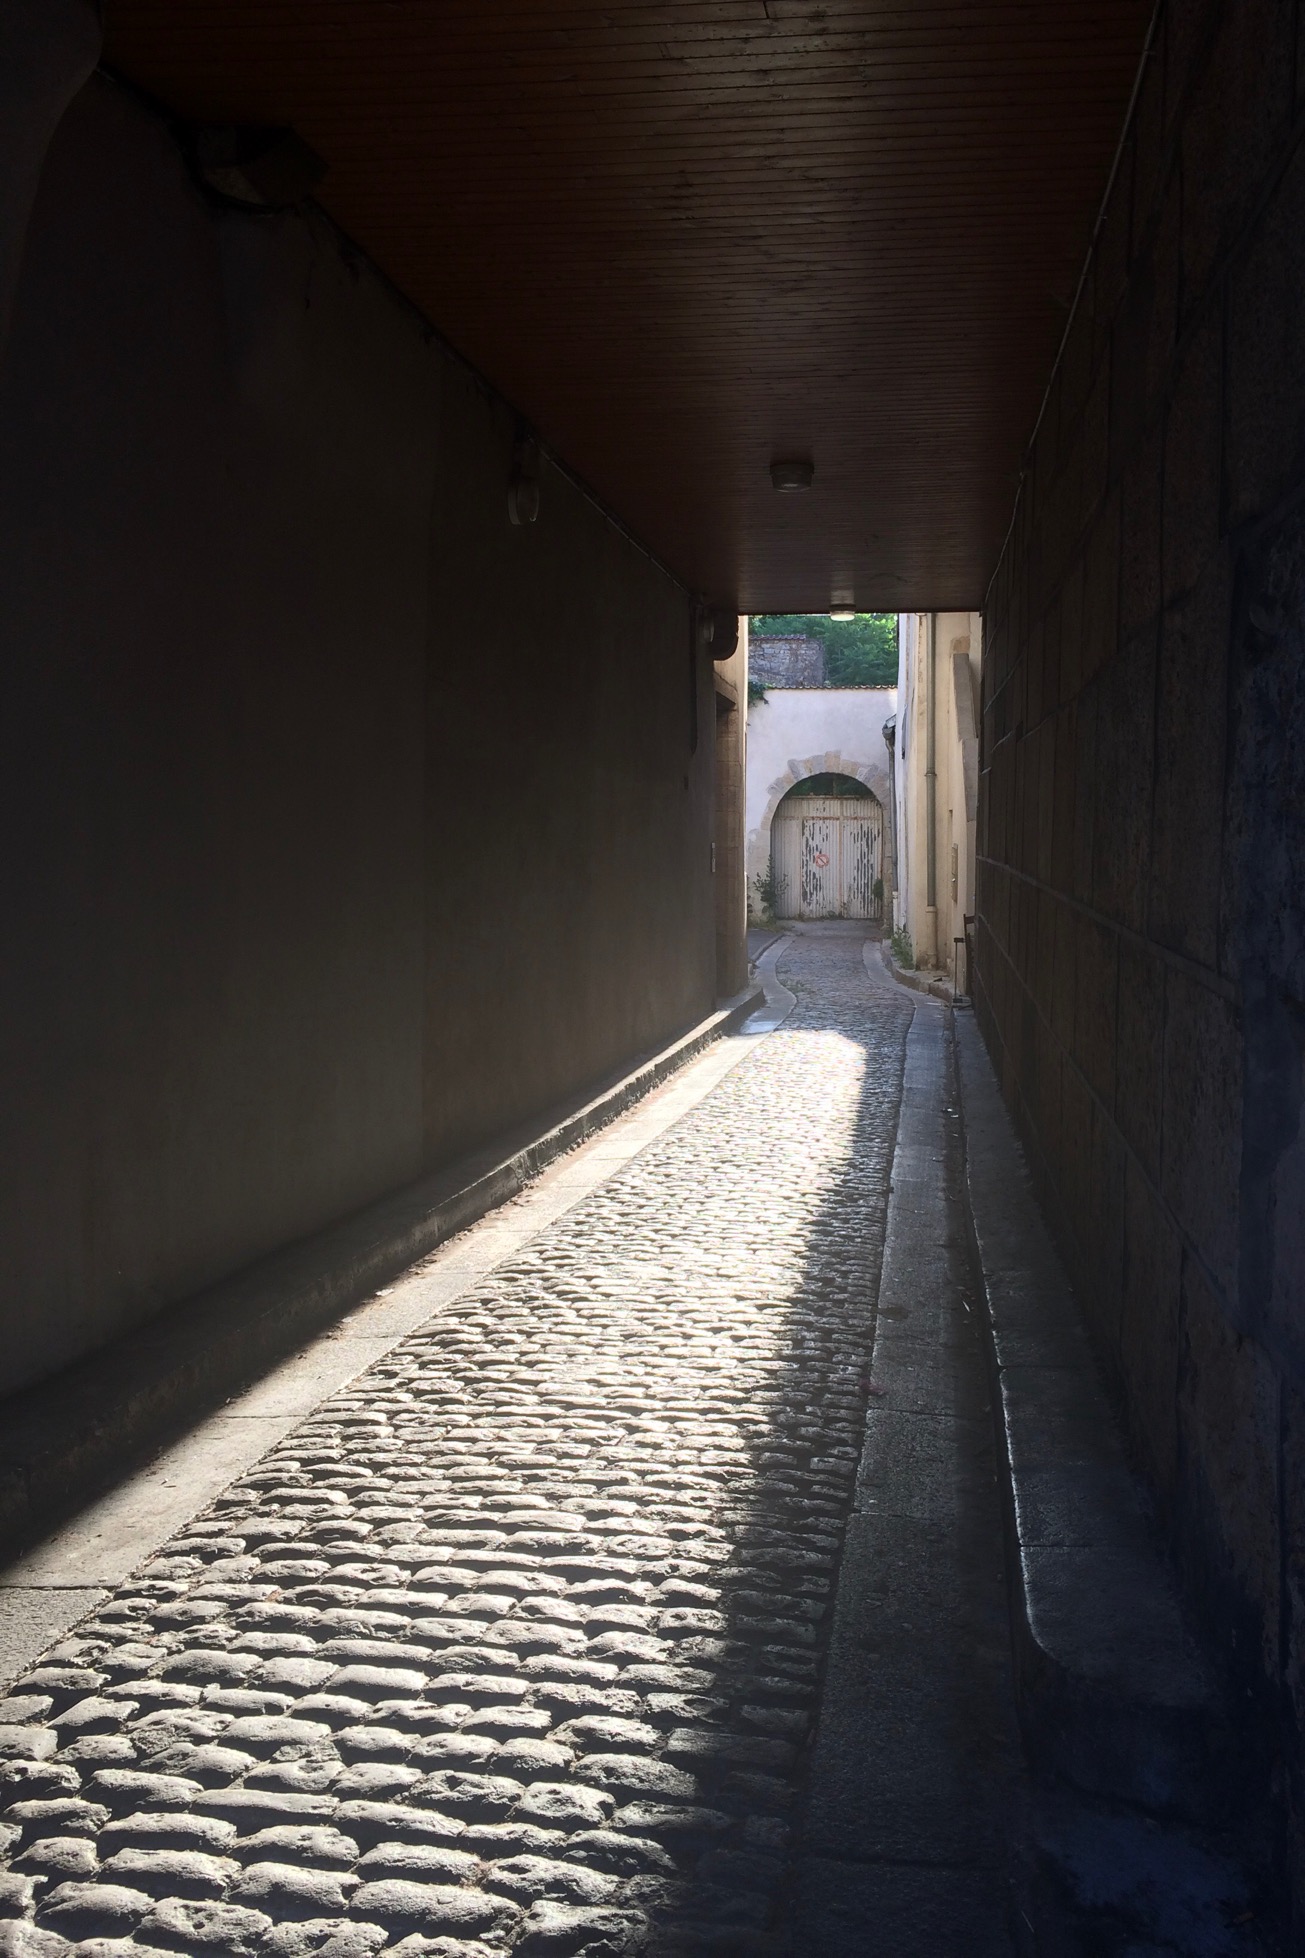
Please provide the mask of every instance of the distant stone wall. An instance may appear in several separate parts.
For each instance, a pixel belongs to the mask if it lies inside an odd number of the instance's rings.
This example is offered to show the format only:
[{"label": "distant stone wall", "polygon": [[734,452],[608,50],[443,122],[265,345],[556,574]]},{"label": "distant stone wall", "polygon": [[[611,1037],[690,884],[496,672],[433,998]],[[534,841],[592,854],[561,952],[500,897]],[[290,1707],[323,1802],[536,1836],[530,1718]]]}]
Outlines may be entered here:
[{"label": "distant stone wall", "polygon": [[1295,77],[1295,9],[1272,0],[1184,0],[1165,9],[1089,274],[1028,466],[1011,536],[990,592],[985,628],[975,1003],[1048,1205],[1067,1240],[1098,1343],[1121,1387],[1133,1436],[1189,1585],[1250,1689],[1259,1692],[1285,1756],[1298,1900],[1305,1920],[1305,862],[1305,250],[1305,149]]},{"label": "distant stone wall", "polygon": [[828,685],[824,646],[820,640],[805,636],[771,637],[753,636],[749,648],[749,677],[765,685],[781,688],[822,688]]}]

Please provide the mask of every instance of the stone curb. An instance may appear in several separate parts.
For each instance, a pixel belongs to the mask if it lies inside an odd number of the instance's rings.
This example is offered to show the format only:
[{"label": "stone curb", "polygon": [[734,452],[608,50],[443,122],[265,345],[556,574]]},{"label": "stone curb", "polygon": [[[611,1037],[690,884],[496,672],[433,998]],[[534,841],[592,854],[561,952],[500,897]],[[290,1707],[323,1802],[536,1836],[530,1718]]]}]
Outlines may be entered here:
[{"label": "stone curb", "polygon": [[[751,970],[756,971],[765,955],[779,942],[788,938],[792,935],[777,926],[765,940],[754,956],[750,957]],[[762,931],[766,927],[749,927],[749,931]]]},{"label": "stone curb", "polygon": [[1160,1547],[1067,1275],[1038,1208],[1027,1166],[978,1027],[967,1014],[954,1020],[970,1226],[986,1310],[980,1318],[993,1374],[1013,1579],[1012,1616],[1020,1716],[1034,1761],[1088,1793],[1201,1822],[1216,1820],[1246,1799],[1253,1766],[1238,1754],[1217,1676],[1189,1627],[1178,1587]]},{"label": "stone curb", "polygon": [[932,979],[919,972],[906,970],[899,965],[892,955],[889,938],[885,937],[879,941],[882,960],[888,972],[898,984],[912,991],[930,996],[946,1003],[952,1003],[954,998],[952,986],[944,979]]},{"label": "stone curb", "polygon": [[751,985],[685,1034],[577,1106],[509,1136],[198,1293],[44,1382],[0,1402],[0,1556],[10,1558],[120,1474],[251,1383],[376,1288],[524,1189],[546,1166],[605,1126],[765,1005],[763,990]]}]

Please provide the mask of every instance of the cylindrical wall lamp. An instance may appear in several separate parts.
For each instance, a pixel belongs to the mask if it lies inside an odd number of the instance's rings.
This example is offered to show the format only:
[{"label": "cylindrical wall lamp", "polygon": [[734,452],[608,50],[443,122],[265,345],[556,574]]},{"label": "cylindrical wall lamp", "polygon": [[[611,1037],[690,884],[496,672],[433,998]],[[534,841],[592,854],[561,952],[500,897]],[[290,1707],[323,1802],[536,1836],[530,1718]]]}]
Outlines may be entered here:
[{"label": "cylindrical wall lamp", "polygon": [[540,457],[538,443],[529,432],[519,432],[514,444],[508,491],[508,511],[511,524],[518,526],[533,524],[538,518],[540,503],[539,473]]}]

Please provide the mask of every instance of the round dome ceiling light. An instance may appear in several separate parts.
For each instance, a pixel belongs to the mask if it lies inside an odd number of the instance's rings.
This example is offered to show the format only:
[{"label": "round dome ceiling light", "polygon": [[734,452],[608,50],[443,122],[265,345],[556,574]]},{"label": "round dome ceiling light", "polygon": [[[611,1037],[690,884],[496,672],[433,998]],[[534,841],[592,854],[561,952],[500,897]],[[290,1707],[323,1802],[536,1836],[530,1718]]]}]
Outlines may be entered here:
[{"label": "round dome ceiling light", "polygon": [[794,459],[776,459],[770,464],[770,474],[773,488],[778,491],[787,492],[810,489],[814,476],[814,465],[810,460]]}]

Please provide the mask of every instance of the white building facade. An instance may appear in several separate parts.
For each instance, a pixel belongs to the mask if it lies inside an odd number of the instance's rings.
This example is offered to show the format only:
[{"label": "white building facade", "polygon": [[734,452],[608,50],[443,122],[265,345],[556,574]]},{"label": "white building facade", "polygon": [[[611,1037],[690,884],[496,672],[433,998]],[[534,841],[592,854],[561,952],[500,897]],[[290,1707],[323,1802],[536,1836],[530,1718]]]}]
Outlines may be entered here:
[{"label": "white building facade", "polygon": [[[876,904],[887,905],[891,859],[890,757],[883,728],[896,709],[896,689],[772,688],[749,706],[746,782],[746,863],[750,918],[759,919],[769,910],[780,916],[874,916]],[[879,814],[851,792],[804,799],[800,788],[815,777],[845,777],[869,791]],[[761,887],[769,883],[774,903],[766,906]]]}]

